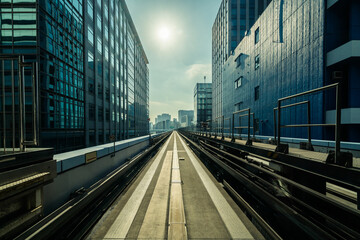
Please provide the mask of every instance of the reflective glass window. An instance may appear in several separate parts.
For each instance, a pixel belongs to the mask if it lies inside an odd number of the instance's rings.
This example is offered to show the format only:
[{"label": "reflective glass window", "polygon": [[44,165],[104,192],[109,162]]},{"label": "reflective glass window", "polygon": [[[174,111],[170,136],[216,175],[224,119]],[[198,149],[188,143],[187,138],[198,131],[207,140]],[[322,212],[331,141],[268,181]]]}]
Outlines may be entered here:
[{"label": "reflective glass window", "polygon": [[110,37],[111,39],[110,38],[111,43],[111,47],[114,48],[114,36],[112,33]]},{"label": "reflective glass window", "polygon": [[255,70],[257,70],[259,68],[260,64],[260,55],[257,55],[255,58]]},{"label": "reflective glass window", "polygon": [[108,47],[106,44],[104,48],[105,49],[104,52],[105,56],[105,60],[107,60],[108,62],[109,58],[109,52]]},{"label": "reflective glass window", "polygon": [[88,36],[89,44],[90,42],[93,46],[94,42],[94,36],[92,28],[89,26],[88,27]]},{"label": "reflective glass window", "polygon": [[14,42],[14,45],[35,45],[36,43],[36,30],[14,30],[13,38]]},{"label": "reflective glass window", "polygon": [[110,14],[110,25],[113,30],[114,28],[114,18],[112,14]]},{"label": "reflective glass window", "polygon": [[100,31],[102,28],[102,21],[101,16],[98,12],[97,16],[97,20],[96,23],[97,21],[97,26],[99,29]]},{"label": "reflective glass window", "polygon": [[106,24],[104,27],[104,31],[105,39],[108,40],[108,33],[109,35],[108,27]]},{"label": "reflective glass window", "polygon": [[114,67],[114,55],[112,51],[111,54],[111,66]]},{"label": "reflective glass window", "polygon": [[100,54],[102,54],[102,41],[100,37],[97,37],[97,49]]},{"label": "reflective glass window", "polygon": [[36,28],[36,13],[18,13],[14,12],[13,15],[13,27],[16,28],[22,28],[20,29],[29,28]]},{"label": "reflective glass window", "polygon": [[93,19],[93,10],[94,12],[93,8],[93,4],[91,0],[88,0],[87,3],[87,12],[91,19]]},{"label": "reflective glass window", "polygon": [[254,95],[255,101],[259,99],[260,92],[259,91],[259,86],[257,86],[256,88],[255,86],[255,90],[254,88],[255,92]]},{"label": "reflective glass window", "polygon": [[94,69],[94,57],[93,52],[92,54],[89,50],[88,55],[88,66],[90,69]]},{"label": "reflective glass window", "polygon": [[2,12],[1,14],[0,12],[0,17],[1,21],[0,24],[2,25],[0,25],[2,29],[12,28],[12,17],[11,13],[6,13]]},{"label": "reflective glass window", "polygon": [[108,7],[105,3],[104,5],[104,15],[107,20],[108,18]]},{"label": "reflective glass window", "polygon": [[259,41],[259,29],[258,27],[255,31],[255,43],[256,45]]},{"label": "reflective glass window", "polygon": [[0,33],[0,45],[12,45],[12,30],[1,30]]}]

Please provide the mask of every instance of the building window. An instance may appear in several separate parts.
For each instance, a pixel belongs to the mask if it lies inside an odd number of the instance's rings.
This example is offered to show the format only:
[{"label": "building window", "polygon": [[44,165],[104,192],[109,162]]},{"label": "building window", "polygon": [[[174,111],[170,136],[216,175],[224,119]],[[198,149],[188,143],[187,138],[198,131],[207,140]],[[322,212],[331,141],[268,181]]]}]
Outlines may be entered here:
[{"label": "building window", "polygon": [[98,94],[97,95],[99,99],[102,99],[103,97],[103,91],[102,84],[98,84]]},{"label": "building window", "polygon": [[97,26],[99,30],[102,30],[102,21],[101,16],[98,12],[97,17]]},{"label": "building window", "polygon": [[87,3],[87,9],[88,15],[89,15],[92,20],[93,18],[93,5],[91,1],[92,0],[89,0]]},{"label": "building window", "polygon": [[235,89],[239,88],[241,86],[242,82],[243,76],[240,76],[239,78],[235,80]]},{"label": "building window", "polygon": [[104,29],[105,34],[104,32],[105,35],[105,39],[108,40],[108,33],[109,35],[108,27],[106,24],[104,27],[105,31]]},{"label": "building window", "polygon": [[99,122],[103,122],[103,110],[99,105],[98,110],[98,120]]},{"label": "building window", "polygon": [[105,60],[108,61],[109,61],[109,52],[108,47],[109,46],[105,45]]},{"label": "building window", "polygon": [[89,103],[89,119],[91,120],[95,120],[95,105],[91,103]]},{"label": "building window", "polygon": [[109,88],[106,88],[105,91],[105,98],[107,102],[110,102],[110,92]]},{"label": "building window", "polygon": [[106,21],[108,18],[108,8],[106,4],[104,4],[104,14]]},{"label": "building window", "polygon": [[102,54],[102,42],[99,36],[97,39],[97,49],[100,54]]},{"label": "building window", "polygon": [[257,70],[259,68],[260,64],[260,54],[258,54],[255,58],[255,70]]},{"label": "building window", "polygon": [[255,31],[255,43],[256,45],[259,41],[259,26]]},{"label": "building window", "polygon": [[259,99],[259,93],[260,95],[259,90],[259,86],[255,87],[255,101]]},{"label": "building window", "polygon": [[110,120],[110,110],[108,109],[106,109],[106,121],[109,122]]},{"label": "building window", "polygon": [[88,26],[88,40],[91,45],[95,44],[94,43],[94,38],[93,31],[91,27],[92,26]]},{"label": "building window", "polygon": [[235,59],[236,63],[236,67],[239,67],[241,64],[241,55],[243,54],[241,54]]},{"label": "building window", "polygon": [[89,50],[88,55],[88,67],[93,70],[94,70],[94,56]]}]

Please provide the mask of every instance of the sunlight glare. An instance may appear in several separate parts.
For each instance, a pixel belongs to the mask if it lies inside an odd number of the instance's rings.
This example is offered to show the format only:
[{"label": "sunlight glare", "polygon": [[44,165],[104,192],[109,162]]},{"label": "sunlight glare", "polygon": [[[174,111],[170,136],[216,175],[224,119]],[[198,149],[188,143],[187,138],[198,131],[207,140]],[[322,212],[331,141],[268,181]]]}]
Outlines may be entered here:
[{"label": "sunlight glare", "polygon": [[171,36],[171,32],[169,28],[165,26],[161,26],[163,27],[159,28],[158,32],[158,36],[161,41],[165,42],[169,41]]}]

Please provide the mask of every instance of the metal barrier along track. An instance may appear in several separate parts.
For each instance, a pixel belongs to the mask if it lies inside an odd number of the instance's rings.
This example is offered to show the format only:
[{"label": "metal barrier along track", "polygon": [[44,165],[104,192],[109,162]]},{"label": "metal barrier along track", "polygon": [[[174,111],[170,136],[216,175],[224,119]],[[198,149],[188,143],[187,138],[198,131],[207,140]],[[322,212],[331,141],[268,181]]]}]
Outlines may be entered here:
[{"label": "metal barrier along track", "polygon": [[1,135],[0,146],[3,150],[3,154],[12,153],[20,151],[24,151],[27,146],[37,146],[39,143],[39,92],[38,66],[37,62],[29,62],[25,61],[24,56],[12,57],[1,56],[0,59],[0,104],[1,105],[0,112],[1,118],[0,123],[0,129]]},{"label": "metal barrier along track", "polygon": [[58,209],[24,232],[13,239],[81,239],[85,237],[88,232],[101,217],[116,199],[123,190],[127,187],[149,159],[154,155],[165,140],[169,137],[170,133],[166,134],[152,140],[154,144],[146,150],[133,158],[129,161],[96,183],[88,189],[80,189],[74,194],[74,198]]},{"label": "metal barrier along track", "polygon": [[[276,231],[277,234],[286,239],[360,239],[360,215],[358,210],[347,207],[326,197],[326,196],[312,189],[278,174],[270,166],[269,161],[263,157],[258,157],[242,151],[235,155],[231,153],[222,145],[212,145],[208,142],[201,139],[203,138],[194,137],[193,141],[184,136],[194,150],[205,163],[218,177],[221,181],[225,181],[247,204],[259,214],[261,218],[254,217],[257,222],[262,219],[267,222],[259,225],[264,226],[269,226]],[[274,233],[266,227],[260,231],[265,231],[265,236],[270,236],[269,239],[274,239]]]}]

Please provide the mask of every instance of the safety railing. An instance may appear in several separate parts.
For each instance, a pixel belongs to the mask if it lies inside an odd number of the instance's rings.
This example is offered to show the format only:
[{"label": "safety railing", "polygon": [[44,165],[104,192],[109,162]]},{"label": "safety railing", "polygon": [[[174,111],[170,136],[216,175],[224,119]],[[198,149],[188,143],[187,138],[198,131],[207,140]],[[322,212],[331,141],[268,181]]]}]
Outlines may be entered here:
[{"label": "safety railing", "polygon": [[[276,151],[281,152],[288,153],[288,148],[285,144],[281,144],[281,128],[302,127],[308,127],[309,130],[311,126],[312,127],[326,127],[331,126],[335,127],[335,143],[334,162],[339,164],[340,160],[340,141],[341,119],[340,96],[340,86],[338,82],[333,84],[311,90],[289,96],[282,98],[278,99],[277,108],[277,129],[276,127],[277,135],[277,146]],[[336,91],[336,99],[335,97],[336,105],[335,113],[336,115],[335,124],[310,124],[310,114],[308,114],[308,124],[281,125],[281,109],[290,105],[280,106],[283,101],[295,98],[302,96],[311,94],[327,90],[335,87]],[[308,135],[311,142],[311,131],[308,130]],[[291,105],[294,106],[294,104]]]},{"label": "safety railing", "polygon": [[[225,136],[225,130],[229,130],[230,133],[231,127],[231,118],[225,118],[223,115],[222,117],[222,127],[223,125],[222,130],[222,140],[224,140]],[[226,126],[225,123],[227,120],[228,122],[228,127],[224,127]]]},{"label": "safety railing", "polygon": [[221,116],[216,118],[215,117],[214,123],[215,133],[214,138],[218,138],[216,137],[219,136],[222,131],[221,128],[222,130],[222,119],[223,117]]},{"label": "safety railing", "polygon": [[[314,149],[311,143],[311,125],[310,127],[311,121],[311,116],[310,105],[310,101],[306,100],[308,101],[304,101],[296,103],[290,104],[283,106],[281,106],[281,109],[293,107],[301,105],[306,105],[307,107],[307,121],[308,141],[305,147],[304,148],[308,150],[312,150],[313,151]],[[274,117],[274,139],[277,144],[277,124],[276,113],[278,108],[277,107],[273,109]],[[281,125],[280,127],[284,128],[292,126],[293,127],[304,127],[302,123],[301,125],[297,124],[299,125]]]},{"label": "safety railing", "polygon": [[208,132],[208,136],[211,137],[212,129],[212,120],[210,119],[205,122],[208,122],[208,127],[207,128]]},{"label": "safety railing", "polygon": [[[38,75],[36,74],[37,68],[37,63],[31,62],[25,62],[23,56],[17,57],[1,57],[0,62],[2,70],[0,77],[2,84],[1,88],[2,116],[2,143],[3,153],[19,151],[17,149],[24,151],[26,146],[36,146],[39,142],[39,108],[38,110],[39,102],[39,84]],[[26,104],[31,94],[31,113]],[[26,121],[26,116],[28,116],[31,115],[32,117],[31,121]],[[9,77],[7,81],[4,74],[6,70]],[[31,77],[31,82],[26,82],[26,77]],[[27,138],[27,133],[31,133],[31,139]],[[31,129],[27,129],[30,127],[27,122],[31,122],[32,124]],[[6,96],[12,96],[7,99]],[[15,126],[18,121],[19,125]],[[18,99],[15,98],[17,94]],[[6,135],[10,133],[11,136]]]},{"label": "safety railing", "polygon": [[[254,123],[255,116],[255,114],[251,112],[250,108],[249,108],[238,111],[232,113],[232,137],[231,141],[234,142],[235,142],[235,129],[239,129],[239,134],[241,137],[241,130],[243,129],[247,129],[247,136],[248,134],[246,145],[252,145],[252,141],[250,137],[251,132],[250,129],[253,129],[253,137],[255,137],[254,125],[253,123],[253,127],[251,127],[251,116],[253,116],[253,121]],[[247,117],[247,126],[242,126],[241,123],[241,118],[243,117]],[[238,115],[239,121],[239,125],[237,128],[235,125],[235,116]],[[245,111],[245,115],[240,113],[244,113]]]}]

